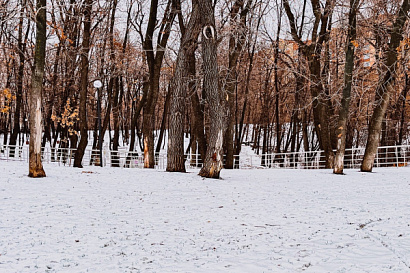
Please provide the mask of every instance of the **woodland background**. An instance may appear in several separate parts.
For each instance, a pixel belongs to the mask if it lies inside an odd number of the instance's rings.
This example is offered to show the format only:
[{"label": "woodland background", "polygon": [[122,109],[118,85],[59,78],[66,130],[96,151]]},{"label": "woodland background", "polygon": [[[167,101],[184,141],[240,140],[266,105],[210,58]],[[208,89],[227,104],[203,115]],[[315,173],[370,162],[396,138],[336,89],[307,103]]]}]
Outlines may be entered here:
[{"label": "woodland background", "polygon": [[[409,102],[409,1],[357,0],[217,0],[213,1],[155,0],[123,0],[97,1],[51,0],[46,3],[46,45],[44,74],[41,94],[42,146],[78,149],[75,166],[81,167],[82,152],[88,144],[98,150],[99,140],[97,101],[101,99],[102,121],[102,134],[109,133],[109,145],[112,152],[125,145],[132,152],[137,145],[144,151],[145,167],[155,167],[154,155],[163,148],[164,138],[168,137],[168,171],[184,171],[184,152],[199,153],[205,163],[201,175],[219,178],[220,167],[233,168],[235,155],[239,155],[243,144],[251,145],[257,154],[323,150],[329,168],[337,168],[337,154],[343,157],[345,148],[365,146],[372,169],[372,146],[402,145],[408,143]],[[39,3],[29,0],[0,1],[0,129],[4,145],[23,145],[30,137],[30,94],[33,83],[32,73],[35,66]],[[183,143],[184,134],[190,137],[190,144],[186,152]],[[94,88],[93,84],[96,79],[103,81],[102,89]],[[362,171],[369,171],[369,167],[362,166]]]}]

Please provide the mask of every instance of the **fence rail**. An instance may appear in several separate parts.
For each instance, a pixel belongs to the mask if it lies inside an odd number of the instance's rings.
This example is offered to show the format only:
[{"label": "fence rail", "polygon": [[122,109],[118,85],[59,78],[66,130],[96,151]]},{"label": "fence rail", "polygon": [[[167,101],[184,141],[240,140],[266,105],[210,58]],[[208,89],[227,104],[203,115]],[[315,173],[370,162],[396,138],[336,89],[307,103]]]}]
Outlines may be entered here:
[{"label": "fence rail", "polygon": [[[325,159],[323,151],[310,151],[304,152],[275,153],[258,155],[246,155],[236,156],[234,162],[234,167],[238,169],[271,168],[304,169],[316,169],[325,168]],[[403,145],[401,146],[389,146],[379,147],[376,155],[374,167],[400,167],[407,166],[410,159],[410,145]],[[103,150],[102,155],[103,166],[135,168],[143,168],[144,163],[143,156],[136,152],[131,152],[121,147],[118,151]],[[48,163],[69,166],[73,164],[76,150],[68,148],[56,148],[44,147],[42,150],[42,157],[43,163]],[[28,146],[16,146],[4,145],[0,147],[0,161],[23,161],[28,162],[29,156]],[[359,168],[364,154],[364,148],[346,149],[344,164],[344,168]],[[86,149],[82,162],[84,166],[91,165],[100,166],[100,154],[99,150]],[[202,167],[202,162],[198,154],[187,154],[185,163],[187,169],[192,168],[198,168]],[[156,154],[155,168],[160,169],[166,169],[167,159],[166,154]]]}]

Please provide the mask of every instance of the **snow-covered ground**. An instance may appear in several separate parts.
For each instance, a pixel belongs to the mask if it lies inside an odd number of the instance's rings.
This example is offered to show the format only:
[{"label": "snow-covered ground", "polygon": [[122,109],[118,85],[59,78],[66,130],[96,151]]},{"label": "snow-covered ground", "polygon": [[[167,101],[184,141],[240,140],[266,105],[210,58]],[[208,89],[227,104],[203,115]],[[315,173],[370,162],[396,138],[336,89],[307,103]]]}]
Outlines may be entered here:
[{"label": "snow-covered ground", "polygon": [[27,177],[28,163],[2,161],[0,167],[0,272],[236,272],[410,272],[410,168],[381,168],[372,173],[361,173],[356,170],[347,170],[347,175],[337,176],[326,170],[223,170],[221,180],[204,179],[198,176],[196,170],[186,174],[170,173],[156,170],[124,169],[89,167],[82,169],[45,165],[47,178],[33,179]]}]

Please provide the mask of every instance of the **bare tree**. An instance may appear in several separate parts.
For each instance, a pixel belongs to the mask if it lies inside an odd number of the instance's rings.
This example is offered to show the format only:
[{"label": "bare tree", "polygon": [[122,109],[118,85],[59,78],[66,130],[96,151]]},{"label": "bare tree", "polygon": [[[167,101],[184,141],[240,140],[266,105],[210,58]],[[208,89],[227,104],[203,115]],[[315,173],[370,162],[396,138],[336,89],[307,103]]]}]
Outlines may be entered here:
[{"label": "bare tree", "polygon": [[[28,37],[30,29],[30,21],[28,21],[25,34],[23,33],[24,25],[24,17],[26,6],[26,1],[22,0],[20,4],[20,15],[18,29],[18,50],[19,62],[17,75],[16,80],[17,88],[15,110],[14,115],[13,128],[12,132],[10,136],[9,145],[13,146],[17,144],[17,139],[18,135],[21,131],[20,126],[21,110],[23,102],[23,90],[24,70],[26,59],[26,50]],[[14,157],[14,147],[10,147],[10,156]]]},{"label": "bare tree", "polygon": [[[327,0],[323,8],[320,0],[311,0],[311,4],[314,17],[313,20],[313,28],[311,31],[311,37],[309,42],[303,40],[300,32],[298,33],[297,21],[292,11],[288,0],[284,0],[283,4],[289,21],[292,38],[298,43],[302,53],[308,62],[309,72],[310,88],[313,101],[314,119],[316,132],[320,142],[321,147],[325,152],[327,168],[333,168],[334,156],[331,139],[329,108],[330,100],[326,91],[323,85],[321,69],[321,58],[323,46],[329,30],[328,25],[331,24],[330,16],[334,7],[334,0]],[[300,28],[305,27],[301,24]]]},{"label": "bare tree", "polygon": [[164,57],[166,48],[172,25],[175,19],[176,11],[173,0],[169,0],[162,20],[159,29],[157,41],[156,51],[154,51],[154,45],[153,40],[157,22],[158,0],[151,0],[150,14],[147,27],[147,28],[143,42],[143,50],[145,51],[146,59],[148,65],[149,77],[149,81],[145,83],[144,91],[146,94],[143,110],[143,126],[144,148],[144,168],[154,168],[155,164],[154,149],[154,137],[155,109],[158,97],[159,89],[159,83],[162,64]]},{"label": "bare tree", "polygon": [[394,22],[392,27],[389,32],[390,36],[390,41],[387,49],[384,53],[384,69],[379,80],[376,90],[375,105],[374,111],[370,121],[367,141],[365,153],[361,167],[361,172],[371,172],[373,167],[374,161],[380,140],[380,136],[383,119],[385,115],[387,107],[389,103],[391,94],[393,93],[394,85],[396,79],[397,59],[398,54],[397,50],[403,38],[404,27],[409,16],[410,4],[410,0],[404,0],[399,10],[395,21]]},{"label": "bare tree", "polygon": [[41,158],[41,147],[42,125],[42,98],[43,80],[45,63],[46,45],[46,0],[37,0],[36,5],[36,37],[34,61],[34,65],[32,77],[32,87],[30,95],[30,132],[29,155],[29,177],[45,177],[46,175],[43,168]]},{"label": "bare tree", "polygon": [[348,33],[346,41],[347,45],[344,78],[344,84],[343,95],[341,105],[339,112],[339,118],[337,132],[337,152],[335,157],[334,172],[336,174],[343,174],[344,157],[346,144],[346,140],[347,124],[350,104],[352,84],[353,73],[354,63],[354,59],[356,38],[356,16],[360,0],[350,0],[350,6],[348,24]]},{"label": "bare tree", "polygon": [[190,56],[194,55],[199,34],[201,30],[201,19],[197,0],[193,0],[191,16],[187,26],[183,31],[182,42],[178,53],[175,72],[172,80],[171,81],[171,103],[170,107],[171,113],[169,124],[168,150],[167,159],[167,171],[174,172],[185,172],[184,145],[185,109],[186,99],[189,81],[189,74],[188,70],[190,65]]},{"label": "bare tree", "polygon": [[209,132],[208,143],[204,164],[199,173],[200,176],[210,178],[219,178],[222,167],[223,147],[223,140],[225,128],[226,128],[224,122],[225,118],[223,96],[219,87],[219,76],[217,58],[217,36],[215,24],[214,8],[212,4],[212,0],[199,1],[199,9],[202,16],[202,34],[201,38],[202,44],[203,73],[204,77],[203,82],[203,91],[205,94],[205,98],[208,104],[209,112],[209,117],[211,124]]},{"label": "bare tree", "polygon": [[82,46],[81,63],[81,84],[79,112],[80,124],[80,130],[81,136],[80,140],[75,156],[74,163],[74,167],[82,168],[82,161],[84,154],[84,152],[88,142],[88,135],[87,112],[86,110],[87,106],[87,96],[88,84],[89,62],[88,57],[90,49],[91,23],[91,15],[93,0],[85,0],[83,10],[84,8],[84,25]]},{"label": "bare tree", "polygon": [[226,131],[225,140],[226,159],[225,168],[230,169],[234,168],[234,129],[236,120],[235,109],[235,91],[237,84],[237,68],[239,60],[245,41],[247,32],[246,27],[247,17],[253,2],[252,0],[246,2],[242,0],[236,0],[233,4],[230,14],[230,23],[231,31],[229,39],[228,64],[228,70],[226,78],[226,88],[229,111],[228,118],[228,127]]}]

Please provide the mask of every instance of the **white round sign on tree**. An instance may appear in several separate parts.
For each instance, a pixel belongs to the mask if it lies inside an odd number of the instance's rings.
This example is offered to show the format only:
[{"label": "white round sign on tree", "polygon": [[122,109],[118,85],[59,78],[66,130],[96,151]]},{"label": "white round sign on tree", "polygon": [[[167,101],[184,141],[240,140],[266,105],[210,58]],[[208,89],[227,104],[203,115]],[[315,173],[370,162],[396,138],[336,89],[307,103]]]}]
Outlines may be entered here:
[{"label": "white round sign on tree", "polygon": [[101,88],[102,86],[102,82],[99,80],[95,80],[93,84],[95,88]]}]

